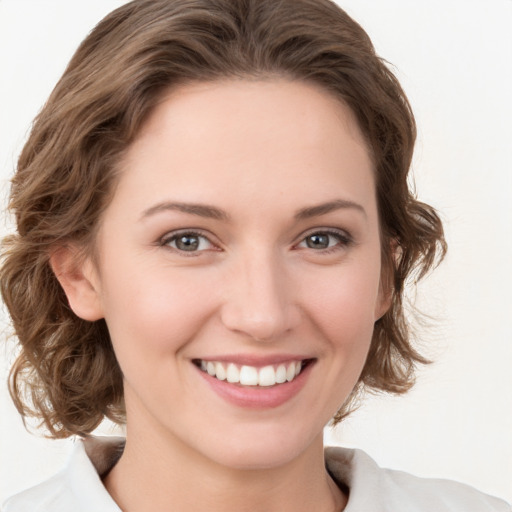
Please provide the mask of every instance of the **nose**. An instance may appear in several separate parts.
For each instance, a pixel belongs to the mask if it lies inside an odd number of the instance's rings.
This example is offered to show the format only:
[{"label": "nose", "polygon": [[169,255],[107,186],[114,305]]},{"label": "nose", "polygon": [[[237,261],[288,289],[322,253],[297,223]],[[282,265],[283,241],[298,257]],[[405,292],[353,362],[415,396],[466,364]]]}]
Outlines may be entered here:
[{"label": "nose", "polygon": [[299,307],[295,302],[294,285],[293,280],[277,261],[271,256],[253,254],[249,257],[242,258],[234,271],[230,274],[221,311],[221,320],[226,328],[258,341],[274,341],[293,329],[300,322],[300,314]]}]

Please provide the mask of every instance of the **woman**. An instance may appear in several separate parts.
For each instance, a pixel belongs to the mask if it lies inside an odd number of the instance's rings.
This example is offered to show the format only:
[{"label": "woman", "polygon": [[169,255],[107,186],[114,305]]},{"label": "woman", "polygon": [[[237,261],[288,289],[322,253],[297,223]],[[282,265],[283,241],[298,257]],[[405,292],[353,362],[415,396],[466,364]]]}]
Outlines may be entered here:
[{"label": "woman", "polygon": [[[401,393],[412,386],[414,365],[426,361],[409,343],[401,302],[404,282],[414,269],[422,276],[445,251],[442,227],[434,210],[413,198],[406,183],[415,136],[414,119],[398,82],[377,57],[364,31],[332,3],[313,1],[152,1],[134,1],[111,14],[85,39],[41,113],[20,158],[10,200],[19,233],[7,240],[1,289],[23,350],[12,371],[12,395],[21,414],[38,416],[54,437],[83,436],[66,472],[10,500],[4,510],[150,510],[412,510],[508,510],[506,504],[455,483],[426,481],[379,469],[365,454],[344,450],[323,453],[322,428],[333,416],[336,423],[349,413],[354,398],[365,388]],[[104,442],[88,436],[105,416],[127,425],[126,442]]]}]

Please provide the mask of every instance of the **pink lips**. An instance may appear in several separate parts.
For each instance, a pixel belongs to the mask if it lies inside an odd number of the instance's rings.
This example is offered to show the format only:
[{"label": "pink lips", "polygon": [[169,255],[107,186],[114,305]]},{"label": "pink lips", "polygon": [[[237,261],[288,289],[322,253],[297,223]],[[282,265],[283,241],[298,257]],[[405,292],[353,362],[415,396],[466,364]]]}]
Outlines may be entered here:
[{"label": "pink lips", "polygon": [[241,365],[249,365],[261,368],[268,365],[276,365],[287,362],[300,360],[307,361],[302,370],[292,381],[274,385],[269,387],[255,386],[245,386],[238,383],[231,383],[217,378],[197,368],[199,374],[216,394],[233,405],[240,407],[257,409],[274,408],[284,404],[298,394],[307,381],[315,361],[314,359],[301,358],[288,355],[268,358],[245,356],[217,356],[214,360]]}]

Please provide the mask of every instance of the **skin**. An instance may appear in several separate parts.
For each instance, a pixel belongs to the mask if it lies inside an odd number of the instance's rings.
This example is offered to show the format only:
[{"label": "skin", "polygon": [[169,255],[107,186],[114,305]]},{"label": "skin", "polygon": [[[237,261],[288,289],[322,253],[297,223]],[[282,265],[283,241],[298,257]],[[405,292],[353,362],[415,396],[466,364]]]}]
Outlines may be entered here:
[{"label": "skin", "polygon": [[[98,229],[97,262],[86,260],[76,270],[71,249],[55,253],[51,261],[76,314],[91,321],[105,317],[123,374],[127,417],[127,444],[123,456],[104,481],[107,489],[123,510],[252,511],[340,511],[347,501],[324,469],[322,430],[357,382],[368,351],[375,322],[389,306],[381,287],[380,241],[373,166],[362,136],[350,109],[324,91],[305,83],[275,79],[264,81],[228,81],[184,86],[169,93],[154,111],[124,157],[119,185]],[[221,359],[226,355],[262,357],[284,354],[313,359],[301,389],[278,407],[249,408],[230,403],[211,389],[193,359]],[[223,211],[226,218],[213,218],[168,206],[169,202],[212,206]],[[190,252],[180,250],[173,235],[178,231],[199,231],[198,249]],[[329,246],[307,245],[314,233],[325,236]],[[303,210],[329,202],[331,211]]]}]

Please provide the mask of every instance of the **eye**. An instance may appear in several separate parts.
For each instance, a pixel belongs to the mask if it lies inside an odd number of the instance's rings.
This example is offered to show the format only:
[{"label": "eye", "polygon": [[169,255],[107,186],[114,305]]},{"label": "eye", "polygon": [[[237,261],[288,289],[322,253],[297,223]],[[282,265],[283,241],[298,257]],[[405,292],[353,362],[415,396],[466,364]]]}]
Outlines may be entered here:
[{"label": "eye", "polygon": [[161,241],[161,245],[168,247],[177,251],[190,253],[203,251],[212,249],[215,247],[206,236],[196,232],[183,232],[171,234],[164,237]]},{"label": "eye", "polygon": [[352,241],[351,237],[342,231],[332,230],[323,230],[321,231],[316,231],[309,234],[298,244],[298,247],[312,249],[320,251],[324,251],[326,250],[345,247],[349,245]]}]

